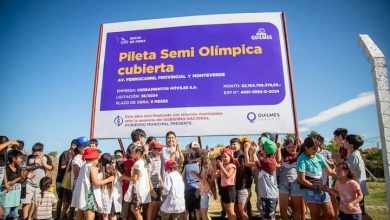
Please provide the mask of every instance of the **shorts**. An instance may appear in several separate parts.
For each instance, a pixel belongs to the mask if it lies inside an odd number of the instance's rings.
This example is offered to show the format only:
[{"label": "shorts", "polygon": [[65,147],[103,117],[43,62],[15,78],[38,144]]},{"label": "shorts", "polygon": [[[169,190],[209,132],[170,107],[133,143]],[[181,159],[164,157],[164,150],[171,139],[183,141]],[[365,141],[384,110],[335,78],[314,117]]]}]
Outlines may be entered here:
[{"label": "shorts", "polygon": [[122,208],[120,216],[123,218],[121,219],[128,219],[128,218],[136,220],[135,219],[135,217],[133,213],[130,208],[130,202],[125,202],[127,201],[122,200]]},{"label": "shorts", "polygon": [[19,217],[18,213],[18,209],[19,207],[17,206],[15,207],[4,207],[4,215],[5,219],[18,219]]},{"label": "shorts", "polygon": [[162,220],[184,220],[184,213],[166,213],[162,211],[161,212],[161,216]]},{"label": "shorts", "polygon": [[151,200],[154,201],[162,201],[161,196],[161,188],[154,188],[155,191],[157,195],[157,198],[155,198],[152,196],[151,195]]},{"label": "shorts", "polygon": [[25,199],[26,197],[26,186],[22,186],[21,189],[21,200]]},{"label": "shorts", "polygon": [[62,196],[61,194],[62,198],[62,202],[69,203],[71,203],[72,199],[72,191],[68,189],[62,188]]},{"label": "shorts", "polygon": [[210,200],[211,194],[209,193],[205,193],[201,195],[200,204],[200,208],[203,209],[208,209],[209,207]]},{"label": "shorts", "polygon": [[244,189],[240,190],[236,190],[237,196],[236,203],[245,205],[248,202],[249,194],[247,189]]},{"label": "shorts", "polygon": [[21,200],[22,204],[31,204],[32,202],[33,197],[37,194],[40,193],[40,189],[38,188],[34,188],[30,186],[29,186],[27,187],[26,188],[26,194],[25,198]]},{"label": "shorts", "polygon": [[327,202],[330,201],[330,197],[328,193],[321,191],[307,188],[303,188],[305,189],[302,189],[302,194],[305,201],[307,203],[322,204]]},{"label": "shorts", "polygon": [[235,203],[236,199],[236,189],[234,185],[233,186],[229,186],[221,187],[221,201],[226,204],[229,203]]},{"label": "shorts", "polygon": [[186,209],[190,212],[200,208],[200,198],[199,189],[189,189],[185,191],[185,203]]},{"label": "shorts", "polygon": [[362,220],[362,214],[348,214],[344,213],[341,211],[339,211],[339,219],[342,220]]},{"label": "shorts", "polygon": [[287,194],[293,197],[298,196],[302,196],[302,189],[301,191],[300,186],[297,181],[297,180],[292,181],[294,182],[282,181],[279,184],[279,193],[282,194]]},{"label": "shorts", "polygon": [[278,199],[276,198],[260,198],[261,202],[262,211],[263,217],[263,219],[275,219],[276,213],[276,208],[278,203]]}]

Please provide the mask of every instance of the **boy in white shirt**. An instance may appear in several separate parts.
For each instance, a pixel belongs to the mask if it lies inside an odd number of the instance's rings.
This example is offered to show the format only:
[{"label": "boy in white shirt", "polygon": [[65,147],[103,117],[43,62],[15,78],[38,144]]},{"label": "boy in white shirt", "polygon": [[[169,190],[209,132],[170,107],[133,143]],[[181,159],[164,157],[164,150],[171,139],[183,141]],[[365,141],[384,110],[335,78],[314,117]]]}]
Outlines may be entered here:
[{"label": "boy in white shirt", "polygon": [[167,174],[164,178],[164,183],[162,193],[164,199],[163,203],[161,207],[161,214],[162,220],[170,220],[168,219],[177,220],[184,220],[185,205],[185,201],[184,192],[185,191],[183,179],[181,175],[177,170],[178,166],[175,160],[169,160],[165,163],[165,167]]}]

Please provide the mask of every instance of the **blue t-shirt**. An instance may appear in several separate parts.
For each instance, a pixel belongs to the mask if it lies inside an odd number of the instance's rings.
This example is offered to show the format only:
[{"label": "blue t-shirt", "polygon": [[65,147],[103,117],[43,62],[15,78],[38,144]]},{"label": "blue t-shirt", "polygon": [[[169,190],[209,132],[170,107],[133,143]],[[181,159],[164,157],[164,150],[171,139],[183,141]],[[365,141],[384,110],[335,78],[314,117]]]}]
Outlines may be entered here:
[{"label": "blue t-shirt", "polygon": [[192,176],[191,173],[192,172],[194,172],[199,175],[200,171],[200,167],[199,164],[196,163],[193,163],[185,165],[184,169],[185,171],[185,190],[195,189],[199,188],[199,186],[197,178]]},{"label": "blue t-shirt", "polygon": [[318,153],[316,153],[314,157],[310,158],[304,153],[303,153],[298,157],[297,166],[297,172],[301,173],[305,173],[305,176],[308,176],[313,178],[320,179],[322,178],[322,170],[327,168],[328,166],[324,159],[322,155]]}]

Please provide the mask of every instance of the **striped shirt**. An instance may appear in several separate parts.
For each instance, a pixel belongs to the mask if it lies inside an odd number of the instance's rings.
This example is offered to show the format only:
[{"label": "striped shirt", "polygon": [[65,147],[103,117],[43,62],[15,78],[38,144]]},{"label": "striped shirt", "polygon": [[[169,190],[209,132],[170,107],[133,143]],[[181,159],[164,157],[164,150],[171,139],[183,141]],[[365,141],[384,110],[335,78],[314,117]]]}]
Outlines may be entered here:
[{"label": "striped shirt", "polygon": [[54,205],[57,201],[56,197],[55,196],[52,192],[46,192],[48,191],[44,192],[44,196],[43,199],[41,193],[36,193],[32,201],[35,205],[36,207],[36,211],[34,215],[34,219],[47,219],[52,218],[52,211],[53,203]]}]

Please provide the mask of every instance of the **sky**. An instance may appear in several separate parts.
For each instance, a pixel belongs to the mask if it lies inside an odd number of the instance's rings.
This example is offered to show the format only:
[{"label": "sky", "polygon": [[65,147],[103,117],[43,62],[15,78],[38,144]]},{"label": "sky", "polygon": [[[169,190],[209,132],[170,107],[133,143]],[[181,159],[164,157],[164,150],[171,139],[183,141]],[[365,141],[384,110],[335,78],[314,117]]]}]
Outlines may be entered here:
[{"label": "sky", "polygon": [[[0,135],[5,135],[12,139],[24,140],[27,151],[36,142],[45,143],[45,151],[62,151],[68,148],[71,140],[76,137],[89,136],[95,67],[100,23],[104,23],[198,15],[259,12],[271,12],[284,11],[286,15],[299,125],[302,138],[311,130],[319,132],[329,141],[332,137],[333,131],[339,127],[346,127],[351,133],[360,134],[366,139],[365,147],[376,146],[379,141],[379,130],[370,64],[358,44],[358,34],[369,34],[384,54],[390,56],[390,1],[337,1],[257,1],[251,0],[241,1],[225,0],[203,1],[181,1],[177,0],[157,1],[76,1],[72,0],[60,1],[21,1],[1,0],[0,5],[0,126]],[[219,144],[228,144],[231,137],[202,137],[202,144],[212,146]],[[119,147],[117,141],[103,140],[99,144],[104,152],[112,152]],[[183,146],[197,139],[197,137],[179,137]],[[129,145],[130,140],[124,140],[125,145]]]}]

